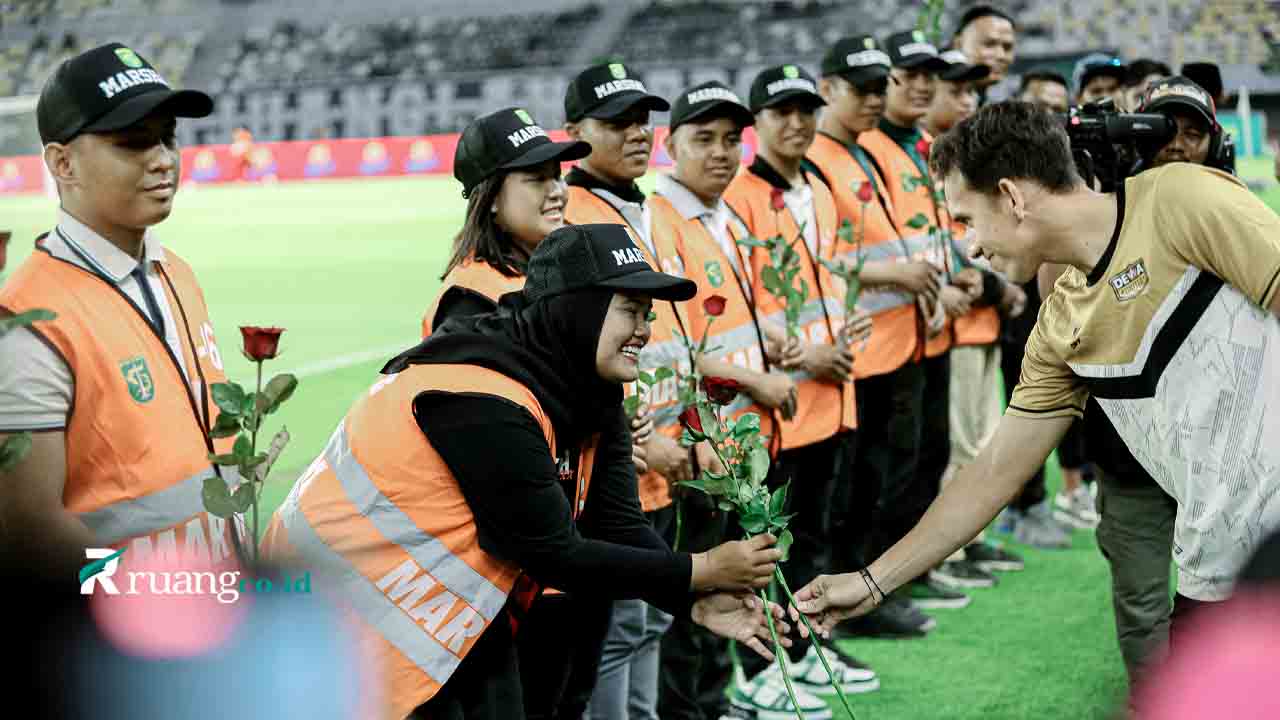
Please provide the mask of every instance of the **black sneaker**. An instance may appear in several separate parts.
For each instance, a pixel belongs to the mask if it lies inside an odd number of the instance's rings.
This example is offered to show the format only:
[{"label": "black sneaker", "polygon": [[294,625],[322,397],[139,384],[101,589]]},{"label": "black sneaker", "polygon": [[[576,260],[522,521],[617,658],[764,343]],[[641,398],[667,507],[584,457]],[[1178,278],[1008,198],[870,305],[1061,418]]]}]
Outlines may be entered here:
[{"label": "black sneaker", "polygon": [[875,609],[866,615],[844,621],[836,627],[835,634],[837,638],[864,637],[899,639],[923,637],[937,626],[937,621],[922,612],[909,601],[895,594],[890,596]]},{"label": "black sneaker", "polygon": [[988,542],[980,541],[967,545],[964,551],[967,561],[988,572],[999,572],[1020,571],[1024,569],[1025,565],[1022,557],[1014,553]]},{"label": "black sneaker", "polygon": [[907,597],[921,609],[959,609],[968,606],[971,601],[970,597],[963,593],[949,589],[940,583],[934,581],[927,576],[907,584],[904,589]]},{"label": "black sneaker", "polygon": [[967,560],[945,561],[940,567],[929,573],[929,578],[935,582],[950,588],[982,588],[993,587],[998,582],[995,576]]}]

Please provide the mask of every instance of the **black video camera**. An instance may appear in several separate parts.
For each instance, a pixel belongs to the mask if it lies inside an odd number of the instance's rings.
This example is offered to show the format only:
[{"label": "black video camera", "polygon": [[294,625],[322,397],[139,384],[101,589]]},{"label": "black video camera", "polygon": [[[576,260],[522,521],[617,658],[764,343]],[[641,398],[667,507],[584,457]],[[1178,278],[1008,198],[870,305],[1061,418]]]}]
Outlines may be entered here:
[{"label": "black video camera", "polygon": [[1176,135],[1176,126],[1167,116],[1156,113],[1119,113],[1110,98],[1081,107],[1073,107],[1063,119],[1078,172],[1091,187],[1097,180],[1102,192],[1112,192],[1120,182],[1133,173],[1138,163],[1137,143],[1156,143],[1163,145]]}]

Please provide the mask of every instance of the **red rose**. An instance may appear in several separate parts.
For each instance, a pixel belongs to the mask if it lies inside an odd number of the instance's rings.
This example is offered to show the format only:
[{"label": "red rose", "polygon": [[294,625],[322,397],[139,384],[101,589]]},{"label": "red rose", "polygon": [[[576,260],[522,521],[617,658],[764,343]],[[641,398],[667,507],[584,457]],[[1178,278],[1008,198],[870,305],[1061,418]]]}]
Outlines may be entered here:
[{"label": "red rose", "polygon": [[240,326],[243,340],[243,351],[246,357],[252,361],[261,361],[277,357],[279,340],[285,328],[268,327]]},{"label": "red rose", "polygon": [[785,202],[782,189],[775,188],[771,190],[770,198],[772,210],[781,211],[786,209]]},{"label": "red rose", "polygon": [[722,315],[726,306],[727,300],[724,296],[718,295],[712,295],[704,300],[703,305],[704,312],[711,317],[718,317]]},{"label": "red rose", "polygon": [[696,406],[685,407],[679,418],[680,423],[687,429],[696,436],[701,437],[705,435],[703,430],[699,413]]},{"label": "red rose", "polygon": [[915,144],[915,150],[922,158],[927,159],[929,156],[931,145],[929,141],[923,137]]},{"label": "red rose", "polygon": [[731,379],[719,377],[704,377],[702,383],[703,388],[711,402],[717,405],[726,405],[733,401],[738,394],[743,390],[743,385]]},{"label": "red rose", "polygon": [[871,202],[873,198],[873,189],[870,182],[862,182],[856,193],[856,196],[859,201],[864,204]]}]

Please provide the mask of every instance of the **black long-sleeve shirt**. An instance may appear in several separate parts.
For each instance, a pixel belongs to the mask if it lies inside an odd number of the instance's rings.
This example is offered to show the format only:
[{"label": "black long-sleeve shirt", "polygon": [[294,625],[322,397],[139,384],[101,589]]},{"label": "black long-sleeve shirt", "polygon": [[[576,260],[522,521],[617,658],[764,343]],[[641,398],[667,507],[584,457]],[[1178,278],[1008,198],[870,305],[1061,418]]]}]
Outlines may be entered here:
[{"label": "black long-sleeve shirt", "polygon": [[540,428],[528,411],[506,400],[486,395],[428,393],[418,398],[413,407],[419,425],[453,473],[474,516],[482,549],[515,565],[539,583],[568,592],[614,598],[639,598],[668,612],[687,616],[693,596],[689,589],[692,567],[690,555],[671,551],[645,520],[639,505],[630,431],[621,407],[600,436],[584,510],[575,523],[570,499]]}]

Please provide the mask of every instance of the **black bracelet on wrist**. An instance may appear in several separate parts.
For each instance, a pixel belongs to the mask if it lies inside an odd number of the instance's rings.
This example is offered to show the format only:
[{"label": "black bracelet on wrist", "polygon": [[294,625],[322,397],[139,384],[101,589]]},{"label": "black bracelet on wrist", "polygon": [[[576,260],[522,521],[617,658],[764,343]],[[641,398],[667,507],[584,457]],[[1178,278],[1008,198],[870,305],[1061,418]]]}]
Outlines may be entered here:
[{"label": "black bracelet on wrist", "polygon": [[[869,571],[869,569],[864,567],[858,571],[864,581],[871,596],[872,601],[877,605],[884,601],[886,594],[880,587]],[[875,595],[878,591],[880,595],[880,600],[876,599]]]}]

